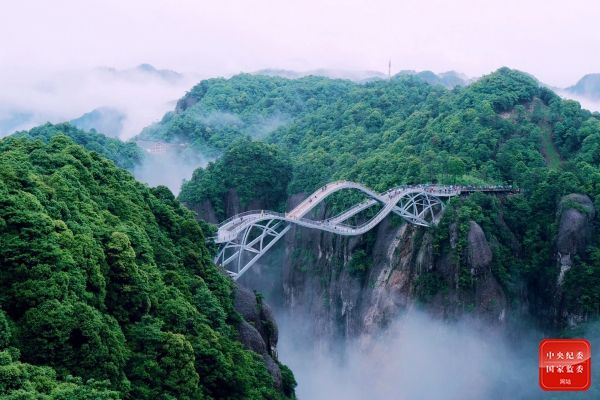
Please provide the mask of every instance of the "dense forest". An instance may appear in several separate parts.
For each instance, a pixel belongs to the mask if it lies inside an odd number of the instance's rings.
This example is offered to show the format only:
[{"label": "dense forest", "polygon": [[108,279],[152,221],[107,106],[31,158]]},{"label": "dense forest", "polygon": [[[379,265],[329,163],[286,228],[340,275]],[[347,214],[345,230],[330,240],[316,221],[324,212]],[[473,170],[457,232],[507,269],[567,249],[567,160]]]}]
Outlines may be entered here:
[{"label": "dense forest", "polygon": [[292,166],[289,157],[279,147],[261,142],[244,138],[234,142],[217,162],[210,163],[205,169],[200,168],[194,171],[192,178],[182,189],[179,198],[182,202],[193,204],[202,199],[210,201],[219,219],[225,219],[226,212],[224,200],[230,187],[236,189],[242,206],[247,207],[251,201],[256,201],[262,207],[266,209],[279,209],[283,207],[287,199],[287,188],[292,176]]},{"label": "dense forest", "polygon": [[[561,198],[572,193],[582,193],[590,197],[596,210],[600,209],[600,115],[583,110],[577,102],[562,99],[528,75],[508,68],[503,68],[467,86],[449,90],[439,85],[431,85],[416,76],[399,75],[390,80],[357,84],[347,81],[310,77],[292,80],[248,75],[204,81],[192,89],[160,123],[148,129],[144,135],[158,135],[165,140],[193,142],[225,150],[223,158],[200,170],[182,188],[181,198],[191,207],[209,199],[217,205],[219,219],[226,217],[221,206],[226,189],[237,188],[248,199],[269,196],[268,174],[286,176],[290,158],[292,171],[286,194],[307,193],[334,179],[350,179],[383,191],[398,184],[417,183],[510,184],[522,189],[521,194],[504,198],[482,195],[453,201],[436,232],[437,247],[447,245],[448,224],[459,222],[460,242],[465,241],[468,221],[473,220],[484,227],[494,245],[494,273],[514,302],[521,300],[523,281],[529,289],[527,303],[541,325],[563,327],[566,321],[556,321],[552,304],[556,294],[549,283],[557,280],[554,240],[557,233],[557,212]],[[598,212],[568,203],[590,214],[596,227],[590,246],[575,260],[576,267],[566,275],[563,307],[592,321],[600,312],[600,245]],[[237,141],[251,139],[273,145],[281,150],[277,160],[264,169],[258,162],[237,171],[233,159],[250,160],[255,146],[237,145]],[[275,116],[287,122],[268,133],[257,136],[251,133],[252,121]],[[218,114],[240,122],[226,134],[207,125],[202,116]],[[434,292],[442,288],[429,285],[426,290]],[[459,254],[457,264],[464,262],[465,254]],[[248,186],[256,190],[248,196]],[[365,256],[369,258],[369,248],[364,248]],[[221,178],[235,173],[236,178]],[[255,178],[263,184],[251,183]]]},{"label": "dense forest", "polygon": [[[233,306],[233,284],[212,262],[205,240],[208,227],[196,221],[191,212],[182,207],[166,187],[149,188],[135,181],[131,175],[97,153],[86,150],[66,135],[78,137],[79,131],[66,126],[47,126],[4,139],[0,143],[0,395],[4,399],[253,399],[293,397],[294,376],[282,365],[282,389],[277,390],[261,356],[242,347],[235,327],[241,318]],[[86,142],[107,143],[92,135]],[[67,134],[52,134],[55,129]]]},{"label": "dense forest", "polygon": [[[391,79],[362,83],[318,77],[292,79],[242,74],[229,79],[206,79],[190,90],[162,120],[141,132],[141,139],[190,144],[189,148],[219,159],[195,171],[177,198],[165,187],[150,188],[134,180],[129,171],[142,161],[143,153],[134,143],[126,143],[64,124],[43,126],[0,140],[0,397],[11,399],[101,399],[294,398],[294,377],[282,364],[282,389],[276,389],[263,358],[241,346],[236,328],[242,318],[234,309],[233,283],[212,264],[212,250],[205,242],[213,229],[181,204],[197,211],[210,204],[218,221],[240,210],[230,205],[233,197],[241,210],[253,208],[283,210],[290,196],[309,192],[334,179],[350,179],[382,191],[401,184],[423,183],[513,185],[521,189],[519,194],[503,197],[480,194],[451,200],[439,225],[433,229],[433,247],[438,255],[448,250],[450,226],[455,225],[458,236],[453,262],[462,269],[457,282],[463,292],[474,291],[473,277],[466,269],[466,242],[471,220],[483,227],[493,252],[492,270],[514,309],[526,308],[539,326],[563,335],[575,334],[600,314],[600,115],[583,110],[577,102],[562,99],[527,74],[503,68],[464,87],[447,88],[426,82],[423,77],[401,74]],[[572,208],[587,216],[593,227],[585,248],[578,252],[557,296],[556,240],[561,212]],[[373,237],[367,234],[348,264],[355,280],[363,279],[371,265]],[[424,303],[448,288],[435,269],[419,278],[417,298]],[[592,200],[587,204],[571,194],[581,194]],[[581,317],[574,323],[568,319],[573,315]]]},{"label": "dense forest", "polygon": [[133,142],[123,142],[118,139],[107,137],[105,134],[94,131],[86,131],[78,128],[69,123],[53,124],[48,123],[34,128],[28,131],[17,132],[12,136],[19,137],[25,137],[33,139],[39,139],[47,142],[52,139],[55,135],[60,134],[67,136],[76,143],[113,161],[117,166],[131,171],[142,163],[144,156],[143,150]]},{"label": "dense forest", "polygon": [[140,139],[161,140],[169,142],[182,142],[190,144],[208,155],[217,154],[224,150],[234,141],[244,136],[263,138],[289,123],[291,119],[315,112],[333,99],[346,95],[355,86],[352,82],[343,80],[333,80],[321,77],[308,77],[295,80],[257,75],[242,74],[229,79],[218,78],[206,80],[193,87],[177,104],[175,111],[166,114],[160,122],[145,128],[139,136]]}]

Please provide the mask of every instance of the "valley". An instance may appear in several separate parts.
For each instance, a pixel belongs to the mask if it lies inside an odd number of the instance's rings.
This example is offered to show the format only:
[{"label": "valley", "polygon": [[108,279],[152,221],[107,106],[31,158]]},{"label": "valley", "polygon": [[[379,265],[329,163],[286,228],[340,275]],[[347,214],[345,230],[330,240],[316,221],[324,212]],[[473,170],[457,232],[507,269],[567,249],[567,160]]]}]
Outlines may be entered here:
[{"label": "valley", "polygon": [[[1,375],[8,367],[22,379],[18,390],[77,393],[105,399],[150,398],[166,393],[175,398],[295,398],[340,397],[355,399],[420,394],[428,398],[440,396],[439,385],[419,389],[411,383],[416,374],[434,373],[439,384],[460,384],[447,392],[449,398],[541,398],[535,382],[535,367],[521,355],[534,349],[540,336],[586,335],[595,344],[600,307],[600,233],[598,229],[600,200],[600,116],[563,99],[528,75],[506,67],[474,81],[448,89],[410,73],[361,83],[313,76],[293,78],[243,74],[227,79],[207,79],[192,88],[160,121],[146,128],[134,140],[125,142],[66,124],[47,124],[0,140],[0,259]],[[481,375],[474,381],[463,366],[443,373],[435,357],[459,362],[447,347],[448,340],[459,340],[458,347]],[[519,373],[509,378],[487,368],[493,359]],[[169,186],[137,183],[142,166],[148,177],[166,179]],[[412,370],[398,360],[417,357],[417,350],[431,347]],[[336,378],[354,381],[347,388],[332,383]],[[40,376],[51,376],[46,388],[36,384]],[[397,378],[401,386],[388,387]]]}]

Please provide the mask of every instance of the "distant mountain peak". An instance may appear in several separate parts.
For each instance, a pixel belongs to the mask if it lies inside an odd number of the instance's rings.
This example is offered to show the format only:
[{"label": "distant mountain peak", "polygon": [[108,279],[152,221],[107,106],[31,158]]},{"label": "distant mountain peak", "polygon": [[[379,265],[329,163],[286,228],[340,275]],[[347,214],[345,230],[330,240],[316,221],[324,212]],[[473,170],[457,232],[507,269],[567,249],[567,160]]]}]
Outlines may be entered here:
[{"label": "distant mountain peak", "polygon": [[178,72],[168,69],[159,69],[148,63],[143,63],[132,68],[122,69],[118,69],[111,67],[100,67],[95,70],[107,73],[120,78],[128,79],[137,74],[142,74],[142,75],[160,79],[172,83],[181,80],[184,76]]},{"label": "distant mountain peak", "polygon": [[408,75],[416,77],[432,85],[441,85],[449,89],[451,89],[457,86],[467,86],[472,80],[463,74],[455,71],[450,71],[439,73],[435,73],[429,70],[420,71],[410,70],[402,70],[393,76],[395,77],[404,76]]},{"label": "distant mountain peak", "polygon": [[596,100],[600,99],[600,73],[591,73],[585,75],[574,85],[565,89],[568,92],[580,96],[588,97],[588,98]]},{"label": "distant mountain peak", "polygon": [[273,68],[259,70],[253,73],[255,75],[261,75],[279,77],[294,79],[310,76],[319,76],[334,79],[346,79],[358,82],[364,82],[387,78],[387,75],[379,71],[365,70],[354,70],[332,69],[322,68],[304,71],[298,71]]},{"label": "distant mountain peak", "polygon": [[122,133],[123,125],[126,116],[123,112],[111,107],[99,107],[69,122],[80,129],[87,130],[91,130],[93,129],[98,132],[110,137],[118,137]]},{"label": "distant mountain peak", "polygon": [[136,69],[143,70],[149,72],[155,72],[159,71],[152,65],[147,63],[142,63],[137,66]]}]

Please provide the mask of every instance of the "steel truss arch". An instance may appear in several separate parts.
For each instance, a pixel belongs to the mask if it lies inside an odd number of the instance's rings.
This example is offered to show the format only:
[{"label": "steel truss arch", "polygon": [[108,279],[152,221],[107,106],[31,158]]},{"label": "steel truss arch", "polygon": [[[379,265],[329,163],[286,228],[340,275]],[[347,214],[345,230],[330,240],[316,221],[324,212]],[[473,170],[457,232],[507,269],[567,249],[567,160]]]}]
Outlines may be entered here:
[{"label": "steel truss arch", "polygon": [[[296,225],[347,236],[361,235],[372,229],[391,213],[395,213],[409,223],[420,226],[429,227],[437,223],[444,208],[442,199],[476,191],[491,192],[514,192],[512,188],[496,186],[492,187],[473,187],[430,185],[417,185],[396,187],[380,194],[363,185],[348,181],[337,181],[326,185],[316,191],[290,211],[284,214],[265,210],[245,212],[234,216],[221,223],[214,239],[221,247],[214,261],[218,265],[222,266],[236,281],[250,268],[276,243],[288,232],[292,225]],[[332,194],[343,189],[356,189],[367,195],[368,199],[353,206],[334,217],[323,220],[314,220],[305,217],[310,211]],[[354,216],[378,203],[383,207],[370,219],[358,226],[351,226],[343,223]]]}]

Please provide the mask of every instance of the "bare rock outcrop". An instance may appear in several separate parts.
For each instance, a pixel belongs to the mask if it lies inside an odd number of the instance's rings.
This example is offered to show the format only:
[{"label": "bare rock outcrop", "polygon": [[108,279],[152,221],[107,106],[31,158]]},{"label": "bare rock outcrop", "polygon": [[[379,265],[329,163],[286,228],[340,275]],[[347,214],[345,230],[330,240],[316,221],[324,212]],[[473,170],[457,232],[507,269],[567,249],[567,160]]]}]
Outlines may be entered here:
[{"label": "bare rock outcrop", "polygon": [[281,376],[281,372],[277,361],[277,354],[278,328],[270,308],[259,298],[251,291],[236,284],[234,296],[234,306],[236,310],[243,318],[237,327],[240,341],[246,348],[255,352],[261,355],[265,361],[266,365],[274,380],[275,387],[280,388],[282,383]]},{"label": "bare rock outcrop", "polygon": [[[423,283],[433,277],[438,288],[436,293],[423,304],[419,305],[440,318],[454,318],[464,313],[466,304],[479,316],[501,326],[505,320],[507,307],[506,293],[492,272],[493,252],[482,228],[472,220],[469,224],[462,262],[457,262],[459,234],[457,223],[449,226],[448,247],[439,254],[434,253],[434,241],[431,231],[401,222],[391,217],[383,220],[375,230],[361,237],[344,237],[294,226],[285,238],[285,254],[283,262],[283,283],[286,306],[291,312],[310,316],[314,324],[314,337],[356,337],[366,334],[375,334],[409,309],[416,307],[420,300],[418,293]],[[352,271],[349,267],[358,250],[364,248],[366,240],[371,253],[366,272]],[[459,285],[459,280],[465,273],[471,277],[472,284],[467,289]],[[314,218],[327,218],[327,209],[322,209]],[[302,194],[290,199],[289,208],[302,198]]]},{"label": "bare rock outcrop", "polygon": [[468,263],[471,269],[471,274],[476,275],[484,274],[488,270],[489,270],[492,259],[492,252],[482,228],[474,221],[469,221],[469,230],[467,240],[468,245],[467,250]]},{"label": "bare rock outcrop", "polygon": [[558,286],[561,286],[566,272],[573,266],[573,257],[584,252],[591,240],[592,230],[592,221],[595,215],[595,209],[591,200],[588,196],[581,194],[569,194],[561,199],[558,210],[559,226],[556,241],[556,254],[559,266]]},{"label": "bare rock outcrop", "polygon": [[[232,188],[227,191],[223,197],[224,216],[224,220],[239,213],[251,210],[267,209],[265,202],[259,199],[253,199],[247,204],[242,204],[240,197],[236,189]],[[195,212],[198,219],[211,223],[216,224],[220,222],[214,207],[210,200],[204,200],[198,203],[185,203],[186,206]]]},{"label": "bare rock outcrop", "polygon": [[500,322],[504,322],[506,315],[507,300],[504,291],[499,283],[492,273],[491,266],[493,255],[491,248],[481,227],[475,221],[470,221],[467,239],[467,262],[471,273],[475,279],[475,303],[478,314],[482,316],[494,319]]},{"label": "bare rock outcrop", "polygon": [[184,204],[189,208],[194,211],[198,219],[203,220],[209,223],[216,224],[218,223],[218,219],[215,211],[210,201],[209,200],[205,200],[197,204]]}]

